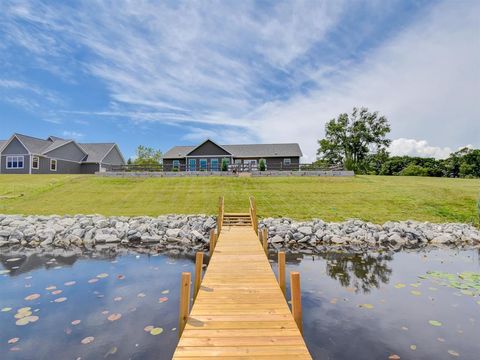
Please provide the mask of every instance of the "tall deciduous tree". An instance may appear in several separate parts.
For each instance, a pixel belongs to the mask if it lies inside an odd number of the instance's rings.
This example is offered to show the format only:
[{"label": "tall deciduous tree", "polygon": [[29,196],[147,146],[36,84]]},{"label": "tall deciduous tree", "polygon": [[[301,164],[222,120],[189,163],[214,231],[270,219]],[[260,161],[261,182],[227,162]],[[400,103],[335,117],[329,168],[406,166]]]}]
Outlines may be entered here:
[{"label": "tall deciduous tree", "polygon": [[149,166],[153,166],[160,165],[162,161],[162,153],[160,150],[156,150],[150,147],[146,147],[141,145],[136,148],[136,157],[134,161],[135,166],[136,165]]},{"label": "tall deciduous tree", "polygon": [[390,131],[390,126],[385,116],[379,116],[378,112],[369,112],[367,108],[358,108],[354,107],[351,114],[344,113],[339,115],[337,119],[333,119],[328,122],[325,127],[325,138],[318,141],[319,147],[317,154],[322,159],[327,161],[331,164],[344,164],[347,169],[358,170],[364,168],[368,156],[374,154],[384,154],[391,142],[387,135]]}]

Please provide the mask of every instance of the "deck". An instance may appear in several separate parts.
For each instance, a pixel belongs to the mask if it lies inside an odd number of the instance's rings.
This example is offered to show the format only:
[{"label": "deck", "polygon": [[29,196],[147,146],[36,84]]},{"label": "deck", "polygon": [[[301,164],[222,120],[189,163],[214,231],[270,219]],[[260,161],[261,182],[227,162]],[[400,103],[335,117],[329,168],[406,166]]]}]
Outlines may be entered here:
[{"label": "deck", "polygon": [[175,359],[194,359],[215,357],[233,359],[311,359],[303,338],[286,301],[255,231],[252,226],[229,226],[224,224],[215,246],[215,250],[212,256],[186,324],[173,357]]}]

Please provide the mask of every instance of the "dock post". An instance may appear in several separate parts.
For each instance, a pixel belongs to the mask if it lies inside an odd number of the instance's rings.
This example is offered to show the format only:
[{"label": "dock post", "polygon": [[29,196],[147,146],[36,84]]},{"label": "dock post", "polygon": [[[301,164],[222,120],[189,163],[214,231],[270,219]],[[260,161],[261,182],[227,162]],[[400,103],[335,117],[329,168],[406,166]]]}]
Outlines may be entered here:
[{"label": "dock post", "polygon": [[210,236],[209,249],[210,257],[212,256],[216,245],[217,236],[215,233],[215,229],[211,229],[210,232]]},{"label": "dock post", "polygon": [[300,272],[291,272],[290,275],[291,298],[292,310],[292,314],[297,325],[301,333],[303,333],[302,324],[302,307],[301,300],[300,277]]},{"label": "dock post", "polygon": [[268,230],[265,226],[262,230],[262,241],[264,250],[266,255],[268,255]]},{"label": "dock post", "polygon": [[203,256],[203,252],[197,252],[196,254],[195,271],[194,286],[194,290],[193,299],[195,300],[196,297],[200,288],[202,276]]},{"label": "dock post", "polygon": [[188,272],[183,272],[181,280],[180,304],[179,313],[179,338],[182,334],[189,316],[190,300],[190,292],[191,274]]},{"label": "dock post", "polygon": [[278,252],[278,275],[279,277],[278,282],[284,296],[285,298],[286,296],[286,286],[285,269],[285,265],[286,261],[285,252],[281,251],[282,252]]}]

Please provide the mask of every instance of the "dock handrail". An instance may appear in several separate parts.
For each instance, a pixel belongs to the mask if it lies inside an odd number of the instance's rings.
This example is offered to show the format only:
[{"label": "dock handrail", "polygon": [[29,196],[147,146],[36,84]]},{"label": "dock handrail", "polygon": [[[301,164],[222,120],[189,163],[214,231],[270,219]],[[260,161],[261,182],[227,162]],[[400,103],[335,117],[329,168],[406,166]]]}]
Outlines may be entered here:
[{"label": "dock handrail", "polygon": [[250,209],[249,209],[251,221],[253,227],[255,232],[258,233],[258,226],[257,211],[256,202],[254,196],[250,196],[249,199],[250,205]]}]

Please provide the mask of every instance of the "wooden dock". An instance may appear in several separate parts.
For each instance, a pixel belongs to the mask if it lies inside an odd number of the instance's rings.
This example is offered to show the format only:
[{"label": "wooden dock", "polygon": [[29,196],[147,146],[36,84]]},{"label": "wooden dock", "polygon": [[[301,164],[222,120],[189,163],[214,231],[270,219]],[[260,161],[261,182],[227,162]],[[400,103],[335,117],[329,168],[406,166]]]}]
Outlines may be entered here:
[{"label": "wooden dock", "polygon": [[252,224],[245,226],[242,214],[233,214],[236,219],[241,218],[241,224],[230,226],[222,221],[221,232],[217,239],[214,251],[190,313],[188,314],[186,324],[173,357],[175,359],[194,359],[215,357],[233,359],[311,359],[303,338],[270,265],[262,245]]}]

